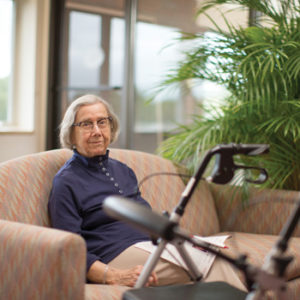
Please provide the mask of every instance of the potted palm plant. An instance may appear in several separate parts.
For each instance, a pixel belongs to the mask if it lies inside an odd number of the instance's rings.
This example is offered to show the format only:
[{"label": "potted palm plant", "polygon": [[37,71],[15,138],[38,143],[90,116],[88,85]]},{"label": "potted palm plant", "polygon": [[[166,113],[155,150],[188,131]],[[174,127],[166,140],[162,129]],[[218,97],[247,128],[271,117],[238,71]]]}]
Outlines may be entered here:
[{"label": "potted palm plant", "polygon": [[[268,0],[207,0],[200,9],[199,15],[204,14],[210,17],[206,10],[220,4],[238,4],[242,7],[256,11],[260,17],[259,22],[253,26],[244,28],[231,25],[224,14],[227,29],[223,30],[211,19],[214,24],[214,33],[207,40],[203,34],[186,35],[182,38],[193,39],[195,47],[185,53],[185,57],[167,77],[163,83],[163,87],[177,84],[189,79],[204,80],[212,81],[225,86],[230,93],[223,102],[222,106],[215,109],[214,113],[195,115],[190,125],[180,125],[160,146],[158,151],[165,157],[180,163],[185,162],[191,170],[198,165],[201,154],[217,144],[224,143],[266,143],[270,145],[270,152],[263,162],[264,167],[268,170],[269,178],[266,185],[273,188],[300,190],[300,4],[298,0],[277,1],[277,7],[273,7],[274,1]],[[260,164],[260,158],[256,158],[256,164]]]}]

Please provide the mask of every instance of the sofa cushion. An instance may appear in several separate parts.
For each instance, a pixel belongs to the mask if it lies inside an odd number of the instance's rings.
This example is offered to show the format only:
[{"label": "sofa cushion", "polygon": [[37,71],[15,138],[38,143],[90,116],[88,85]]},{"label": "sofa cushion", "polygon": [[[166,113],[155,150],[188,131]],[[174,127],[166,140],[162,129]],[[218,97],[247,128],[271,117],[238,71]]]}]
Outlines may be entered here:
[{"label": "sofa cushion", "polygon": [[[210,235],[219,232],[219,224],[213,198],[209,188],[206,182],[201,182],[193,195],[181,221],[181,225],[189,231],[196,234],[205,235]],[[160,213],[167,210],[170,214],[179,202],[182,192],[184,191],[185,185],[179,176],[161,175],[156,175],[145,181],[140,188],[143,197],[150,203],[154,210]],[[155,173],[162,172],[177,174],[178,170],[171,161],[167,160],[156,155],[135,151],[115,149],[111,149],[110,156],[123,162],[133,169],[139,182],[147,176]]]},{"label": "sofa cushion", "polygon": [[124,292],[130,288],[125,286],[113,285],[93,284],[86,284],[85,287],[85,300],[113,300],[122,299],[122,296]]},{"label": "sofa cushion", "polygon": [[[248,259],[247,261],[251,264],[260,267],[263,265],[265,257],[269,252],[275,244],[279,237],[273,235],[253,234],[249,233],[231,232],[227,232],[223,234],[228,234],[232,237],[225,242],[229,249],[223,249],[222,252],[232,257],[237,258],[241,254],[246,254]],[[288,250],[285,255],[290,255],[294,257],[293,261],[289,265],[286,271],[285,276],[287,280],[291,280],[300,277],[300,238],[294,238],[290,239]]]}]

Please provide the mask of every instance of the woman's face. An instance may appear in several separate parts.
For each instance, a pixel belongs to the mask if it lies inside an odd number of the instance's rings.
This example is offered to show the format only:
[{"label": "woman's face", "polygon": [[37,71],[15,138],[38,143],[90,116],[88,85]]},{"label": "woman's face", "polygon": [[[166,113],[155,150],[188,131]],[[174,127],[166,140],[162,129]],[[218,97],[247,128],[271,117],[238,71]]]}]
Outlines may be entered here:
[{"label": "woman's face", "polygon": [[98,128],[96,122],[103,118],[107,118],[108,114],[105,106],[101,103],[97,103],[95,104],[87,105],[80,107],[76,115],[75,123],[77,124],[83,122],[91,122],[94,124],[92,129],[88,129],[78,126],[73,127],[72,137],[72,141],[76,148],[78,152],[82,155],[86,157],[93,157],[99,155],[104,155],[111,140],[111,128],[109,120],[108,125],[104,128]]}]

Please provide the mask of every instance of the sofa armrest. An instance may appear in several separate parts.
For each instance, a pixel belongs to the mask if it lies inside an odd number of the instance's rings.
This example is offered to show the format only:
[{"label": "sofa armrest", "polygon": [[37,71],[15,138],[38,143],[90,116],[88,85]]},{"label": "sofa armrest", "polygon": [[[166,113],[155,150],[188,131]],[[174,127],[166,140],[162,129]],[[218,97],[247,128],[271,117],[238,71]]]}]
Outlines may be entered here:
[{"label": "sofa armrest", "polygon": [[6,299],[83,299],[86,271],[86,249],[85,242],[80,236],[70,233],[53,229],[15,222],[0,220],[0,275],[1,279],[0,284],[1,298]]},{"label": "sofa armrest", "polygon": [[[222,231],[234,231],[265,234],[277,235],[281,230],[291,214],[296,207],[296,202],[300,200],[300,193],[295,191],[280,190],[262,189],[250,188],[248,196],[246,196],[241,187],[235,187],[227,185],[218,185],[212,184],[211,189],[215,202],[220,225]],[[294,234],[296,236],[300,236],[300,226],[298,225]]]}]

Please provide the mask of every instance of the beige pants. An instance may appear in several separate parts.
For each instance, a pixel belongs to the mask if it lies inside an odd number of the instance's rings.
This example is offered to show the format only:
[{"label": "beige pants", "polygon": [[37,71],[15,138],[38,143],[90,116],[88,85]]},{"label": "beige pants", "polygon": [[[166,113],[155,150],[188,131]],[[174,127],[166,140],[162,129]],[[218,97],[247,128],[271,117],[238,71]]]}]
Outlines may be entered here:
[{"label": "beige pants", "polygon": [[[154,270],[158,278],[158,285],[169,285],[186,283],[190,282],[190,278],[186,271],[182,268],[163,259],[159,259],[159,260]],[[247,291],[246,287],[244,285],[239,278],[231,265],[225,261],[217,257],[214,262],[207,276],[203,281],[206,282],[219,281],[223,281],[228,283],[233,286],[242,290]],[[109,263],[108,265],[116,268],[125,269],[133,267],[137,265],[144,265],[147,259],[148,259],[149,253],[141,249],[131,246],[124,251],[118,256]]]}]

